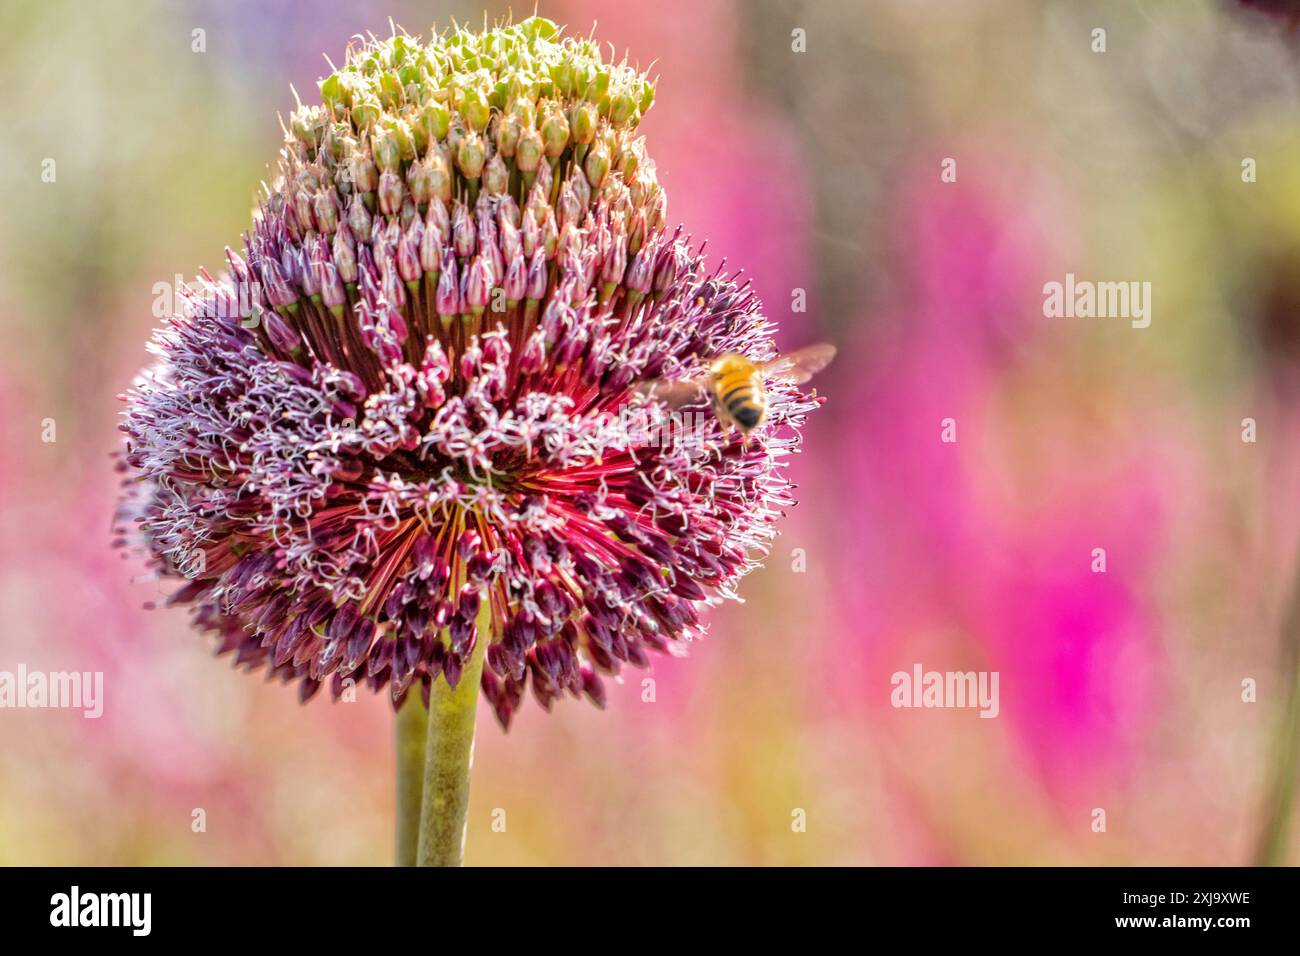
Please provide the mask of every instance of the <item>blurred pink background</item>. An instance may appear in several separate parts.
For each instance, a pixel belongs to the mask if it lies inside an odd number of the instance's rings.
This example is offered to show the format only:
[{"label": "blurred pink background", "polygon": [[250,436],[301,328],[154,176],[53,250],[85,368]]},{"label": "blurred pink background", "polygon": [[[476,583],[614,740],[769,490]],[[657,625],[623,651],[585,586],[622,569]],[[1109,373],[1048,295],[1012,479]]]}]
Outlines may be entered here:
[{"label": "blurred pink background", "polygon": [[[752,278],[787,347],[824,339],[840,345],[795,469],[800,495],[766,568],[742,586],[747,603],[715,610],[707,641],[611,688],[605,713],[575,701],[524,710],[508,736],[481,712],[466,859],[468,864],[1239,864],[1256,860],[1284,752],[1297,744],[1283,722],[1300,635],[1283,633],[1300,543],[1300,413],[1300,62],[1293,36],[1224,2],[1189,2],[1138,12],[1119,4],[828,2],[661,0],[652,4],[544,2],[538,12],[607,42],[662,76],[644,131],[675,221]],[[382,698],[299,706],[295,692],[231,670],[175,611],[144,611],[161,587],[108,545],[119,479],[111,469],[120,393],[145,361],[155,283],[222,265],[280,142],[278,121],[357,32],[483,21],[484,7],[459,3],[140,3],[8,5],[0,15],[0,77],[10,97],[0,167],[9,208],[0,229],[0,669],[103,671],[105,713],[0,709],[0,864],[386,864],[392,855],[392,710]],[[924,668],[1000,672],[1000,714],[892,708],[890,674]],[[1042,285],[1066,276],[1153,283],[1153,323],[1044,317]],[[1242,182],[1242,158],[1257,160],[1258,181]],[[190,52],[193,29],[206,30],[206,53]],[[57,182],[41,182],[44,158],[57,160]],[[1108,51],[1092,52],[1094,28],[1107,30]],[[1258,441],[1240,440],[1246,417],[1257,420]],[[1093,573],[1093,548],[1106,549],[1106,573]],[[1280,858],[1300,861],[1292,828]],[[794,29],[805,30],[807,53],[791,50]],[[951,417],[958,441],[939,440]]]}]

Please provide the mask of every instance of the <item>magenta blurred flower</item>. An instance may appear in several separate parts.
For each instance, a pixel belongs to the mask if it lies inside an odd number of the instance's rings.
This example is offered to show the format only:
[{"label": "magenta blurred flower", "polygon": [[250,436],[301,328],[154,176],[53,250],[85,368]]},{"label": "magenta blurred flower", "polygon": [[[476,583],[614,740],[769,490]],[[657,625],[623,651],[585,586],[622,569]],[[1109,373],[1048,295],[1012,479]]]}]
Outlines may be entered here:
[{"label": "magenta blurred flower", "polygon": [[[950,186],[921,176],[901,190],[897,228],[908,258],[898,303],[883,312],[888,331],[874,333],[881,365],[869,368],[855,402],[864,439],[851,461],[862,480],[863,507],[844,516],[842,545],[851,618],[870,638],[835,642],[830,677],[851,700],[865,670],[869,687],[887,688],[890,673],[910,667],[927,635],[959,634],[1001,678],[1003,715],[1044,787],[1060,796],[1083,777],[1122,775],[1130,765],[1158,694],[1159,620],[1139,589],[1166,529],[1157,488],[1172,486],[1174,448],[1145,452],[1157,437],[1148,431],[1107,451],[1114,456],[1081,473],[1073,459],[1038,456],[1039,474],[1030,482],[1015,454],[1035,456],[1016,443],[998,444],[1011,408],[1028,417],[1051,393],[999,399],[1020,382],[1011,372],[1040,354],[1041,340],[1055,332],[1041,321],[1041,285],[1054,273],[1062,222],[1070,219],[1049,183],[995,154],[982,161],[967,159],[967,184]],[[1121,564],[1106,574],[1092,574],[1089,555],[1100,544]],[[950,419],[959,430],[957,443],[942,442],[943,423]],[[1039,499],[1033,508],[1017,500],[1016,489],[1030,487]],[[862,661],[856,676],[843,667],[852,656]],[[1070,419],[1068,408],[1054,419],[1058,433]],[[869,568],[870,589],[855,585]]]},{"label": "magenta blurred flower", "polygon": [[476,645],[489,641],[481,687],[507,726],[528,685],[545,708],[566,691],[604,704],[603,675],[681,645],[698,633],[700,609],[727,597],[764,552],[790,491],[780,466],[814,400],[787,386],[772,389],[769,423],[744,444],[709,418],[689,438],[656,431],[654,441],[628,426],[627,411],[658,423],[665,410],[631,386],[644,379],[693,375],[719,353],[772,357],[771,329],[751,291],[707,268],[680,236],[664,233],[666,198],[635,129],[654,94],[643,74],[603,63],[592,41],[562,39],[549,21],[534,18],[481,34],[456,32],[426,47],[405,35],[351,49],[345,67],[320,83],[324,107],[300,107],[292,116],[278,178],[255,218],[243,257],[230,252],[230,273],[183,291],[184,310],[155,335],[156,363],[127,394],[125,465],[132,475],[126,510],[159,572],[184,583],[169,601],[189,607],[238,664],[298,683],[305,701],[329,678],[335,696],[362,680],[401,703],[411,686],[458,682]]}]

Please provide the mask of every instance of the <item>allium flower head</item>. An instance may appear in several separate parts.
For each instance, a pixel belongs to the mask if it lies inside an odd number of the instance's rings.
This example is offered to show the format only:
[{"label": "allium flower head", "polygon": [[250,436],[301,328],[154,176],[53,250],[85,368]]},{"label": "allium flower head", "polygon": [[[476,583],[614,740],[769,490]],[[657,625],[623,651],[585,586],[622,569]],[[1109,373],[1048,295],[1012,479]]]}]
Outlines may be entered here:
[{"label": "allium flower head", "polygon": [[328,679],[336,697],[352,682],[390,691],[394,702],[442,677],[455,686],[476,648],[487,649],[481,687],[506,726],[528,687],[546,709],[565,692],[604,704],[602,678],[699,635],[701,609],[735,595],[736,582],[763,557],[791,488],[779,471],[807,411],[820,402],[789,385],[772,384],[769,420],[745,442],[702,413],[691,431],[628,427],[631,420],[664,425],[668,409],[634,385],[646,379],[693,375],[723,352],[772,358],[771,326],[748,288],[708,267],[680,233],[665,233],[666,197],[635,128],[655,96],[647,77],[537,17],[480,33],[457,31],[424,44],[404,34],[349,47],[345,66],[320,82],[321,103],[292,113],[277,178],[257,210],[241,256],[228,250],[229,272],[182,290],[183,308],[154,337],[155,363],[127,393],[124,514],[160,575],[182,582],[169,603],[185,605],[238,664],[298,683],[305,701]]}]

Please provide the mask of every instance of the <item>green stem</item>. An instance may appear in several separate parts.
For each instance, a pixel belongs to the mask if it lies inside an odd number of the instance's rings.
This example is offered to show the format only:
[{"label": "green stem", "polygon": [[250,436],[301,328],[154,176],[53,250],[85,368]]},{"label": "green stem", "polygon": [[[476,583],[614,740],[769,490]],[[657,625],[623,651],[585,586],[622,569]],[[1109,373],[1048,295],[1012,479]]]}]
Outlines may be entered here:
[{"label": "green stem", "polygon": [[421,866],[462,866],[467,817],[477,702],[486,648],[492,637],[490,601],[484,600],[478,618],[475,646],[454,691],[441,676],[432,684],[423,773],[423,793],[417,862]]},{"label": "green stem", "polygon": [[416,866],[422,799],[425,749],[428,721],[428,710],[424,705],[418,683],[409,692],[395,719],[396,769],[396,846],[395,862],[397,866]]},{"label": "green stem", "polygon": [[1255,860],[1255,865],[1272,866],[1285,865],[1289,843],[1288,836],[1295,799],[1300,753],[1300,558],[1297,558],[1297,579],[1284,622],[1283,633],[1283,673],[1290,678],[1273,756],[1274,774],[1267,801],[1264,826],[1261,832]]}]

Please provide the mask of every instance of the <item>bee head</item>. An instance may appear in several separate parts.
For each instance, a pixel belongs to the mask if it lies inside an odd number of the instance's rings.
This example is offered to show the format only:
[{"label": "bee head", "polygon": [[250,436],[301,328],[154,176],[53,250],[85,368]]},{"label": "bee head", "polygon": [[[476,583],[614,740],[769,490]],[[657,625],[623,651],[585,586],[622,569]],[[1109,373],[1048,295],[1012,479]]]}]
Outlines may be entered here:
[{"label": "bee head", "polygon": [[740,408],[733,413],[733,416],[743,433],[747,434],[759,424],[760,420],[760,410],[755,406],[749,405]]}]

